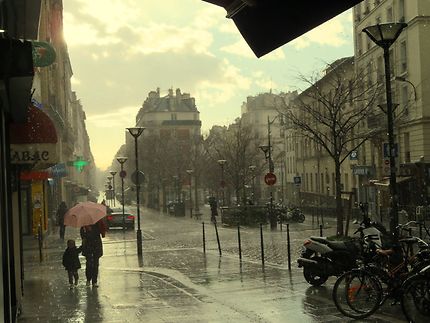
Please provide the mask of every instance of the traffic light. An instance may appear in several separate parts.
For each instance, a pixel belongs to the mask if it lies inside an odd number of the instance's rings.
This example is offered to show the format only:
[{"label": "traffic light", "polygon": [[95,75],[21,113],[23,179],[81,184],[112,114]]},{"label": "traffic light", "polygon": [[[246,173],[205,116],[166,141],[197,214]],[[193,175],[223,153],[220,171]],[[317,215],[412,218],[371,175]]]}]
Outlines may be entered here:
[{"label": "traffic light", "polygon": [[34,73],[31,42],[27,41],[23,41],[15,39],[4,38],[0,40],[0,107],[9,112],[15,122],[26,122],[27,111],[31,98],[31,91]]}]

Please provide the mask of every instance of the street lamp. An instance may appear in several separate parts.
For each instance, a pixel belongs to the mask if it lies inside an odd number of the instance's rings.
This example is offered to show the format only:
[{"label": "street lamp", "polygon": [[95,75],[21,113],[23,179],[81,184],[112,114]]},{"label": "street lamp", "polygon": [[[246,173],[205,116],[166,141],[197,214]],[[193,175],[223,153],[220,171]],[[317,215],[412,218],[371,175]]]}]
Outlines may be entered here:
[{"label": "street lamp", "polygon": [[394,141],[393,120],[393,109],[391,88],[389,48],[396,40],[402,31],[408,25],[405,23],[388,23],[384,24],[378,24],[364,28],[363,30],[375,44],[382,48],[384,53],[385,73],[386,96],[387,104],[387,109],[388,137],[390,168],[390,189],[391,199],[390,222],[390,231],[396,241],[398,238],[398,234],[396,228],[398,224],[398,201],[396,183],[395,149]]},{"label": "street lamp", "polygon": [[417,101],[417,93],[415,85],[410,81],[408,80],[404,77],[396,76],[395,79],[397,81],[404,82],[409,84],[413,87],[414,93],[414,101]]},{"label": "street lamp", "polygon": [[189,169],[185,171],[189,174],[189,179],[190,183],[189,190],[190,206],[190,216],[192,219],[192,212],[193,208],[192,201],[192,175],[194,171],[192,169]]},{"label": "street lamp", "polygon": [[113,186],[112,185],[112,181],[113,177],[111,176],[107,176],[109,189],[109,197],[108,201],[109,206],[112,206],[112,190]]},{"label": "street lamp", "polygon": [[252,178],[252,201],[254,205],[255,203],[255,171],[257,167],[258,166],[252,165],[251,165],[248,167],[251,172]]},{"label": "street lamp", "polygon": [[137,143],[138,138],[143,132],[145,128],[143,127],[133,127],[131,128],[127,128],[130,134],[134,137],[135,145],[135,161],[136,183],[136,196],[137,212],[138,228],[136,233],[137,237],[137,250],[138,256],[142,256],[142,234],[140,226],[140,177],[138,163],[138,141]]},{"label": "street lamp", "polygon": [[113,194],[113,204],[115,207],[115,175],[118,173],[115,171],[110,171],[111,176],[112,174],[112,178]]},{"label": "street lamp", "polygon": [[121,171],[120,169],[121,185],[121,190],[122,196],[121,200],[122,208],[123,229],[123,232],[125,232],[125,222],[124,197],[124,179],[125,175],[124,170],[124,164],[127,160],[129,158],[125,157],[117,157],[116,160],[120,163]]},{"label": "street lamp", "polygon": [[225,194],[224,190],[225,186],[224,173],[224,166],[227,161],[225,160],[218,160],[217,162],[221,167],[221,178],[222,196],[222,206],[225,206]]}]

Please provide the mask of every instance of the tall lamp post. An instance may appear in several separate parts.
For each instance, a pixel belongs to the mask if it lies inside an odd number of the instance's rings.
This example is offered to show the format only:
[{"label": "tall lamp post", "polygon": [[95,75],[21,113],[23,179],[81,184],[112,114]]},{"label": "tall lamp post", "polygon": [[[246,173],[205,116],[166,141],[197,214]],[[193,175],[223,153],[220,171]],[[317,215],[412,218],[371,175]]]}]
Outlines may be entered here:
[{"label": "tall lamp post", "polygon": [[138,228],[136,233],[137,241],[137,250],[138,256],[142,256],[142,234],[140,224],[140,177],[138,163],[138,138],[143,132],[145,128],[143,127],[133,127],[131,128],[127,128],[130,134],[134,137],[135,145],[135,161],[136,183],[136,200],[137,214]]},{"label": "tall lamp post", "polygon": [[192,198],[192,175],[194,171],[191,169],[186,170],[186,171],[188,175],[189,173],[189,179],[190,183],[189,190],[190,208],[190,217],[192,218],[193,205]]},{"label": "tall lamp post", "polygon": [[[274,167],[271,153],[272,147],[270,139],[270,133],[269,131],[269,136],[268,145],[262,145],[258,147],[263,151],[265,155],[265,159],[268,160],[269,168],[269,174],[273,174],[274,170]],[[274,216],[273,209],[273,191],[271,186],[269,189],[270,198],[269,203],[269,216],[270,226],[272,230],[276,229],[277,225],[276,220]],[[269,128],[270,130],[270,125]]]},{"label": "tall lamp post", "polygon": [[363,30],[374,43],[383,49],[384,54],[385,72],[386,97],[387,103],[387,107],[386,111],[387,117],[389,155],[390,165],[390,192],[391,196],[390,223],[390,231],[396,241],[398,237],[397,227],[398,223],[398,200],[396,182],[395,148],[394,141],[393,118],[393,108],[391,88],[390,61],[389,48],[396,40],[402,31],[408,25],[405,23],[388,23],[384,24],[378,24],[364,28]]},{"label": "tall lamp post", "polygon": [[124,233],[125,231],[125,222],[124,197],[124,178],[126,174],[125,173],[124,168],[124,164],[127,160],[129,158],[125,157],[117,157],[116,159],[120,164],[120,168],[121,168],[120,172],[121,182],[121,198],[122,210],[123,228]]},{"label": "tall lamp post", "polygon": [[251,172],[252,180],[252,201],[254,205],[255,203],[255,171],[257,167],[258,166],[252,165],[251,165],[248,167]]},{"label": "tall lamp post", "polygon": [[113,204],[115,207],[115,198],[116,200],[115,196],[116,198],[115,191],[115,175],[118,173],[115,171],[110,171],[111,176],[112,174],[112,178],[113,194]]},{"label": "tall lamp post", "polygon": [[222,206],[225,206],[225,188],[224,171],[224,166],[227,161],[225,160],[218,160],[217,162],[221,167],[221,178],[222,196]]},{"label": "tall lamp post", "polygon": [[113,186],[112,185],[112,181],[113,177],[112,176],[108,176],[107,179],[108,179],[109,197],[108,202],[109,200],[109,206],[112,206],[112,190]]}]

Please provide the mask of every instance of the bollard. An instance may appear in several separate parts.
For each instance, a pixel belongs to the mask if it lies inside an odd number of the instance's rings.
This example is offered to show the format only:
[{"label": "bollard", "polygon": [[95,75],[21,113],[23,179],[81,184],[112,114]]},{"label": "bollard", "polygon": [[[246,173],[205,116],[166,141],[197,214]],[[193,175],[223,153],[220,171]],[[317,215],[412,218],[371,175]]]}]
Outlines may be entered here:
[{"label": "bollard", "polygon": [[291,251],[290,238],[289,223],[287,223],[287,247],[288,263],[288,268],[291,272]]},{"label": "bollard", "polygon": [[260,223],[260,231],[261,247],[261,256],[262,264],[264,267],[265,262],[264,255],[264,244],[262,223]]},{"label": "bollard", "polygon": [[202,226],[203,240],[203,252],[206,253],[205,238],[205,226],[204,222],[202,222]]},{"label": "bollard", "polygon": [[242,256],[241,241],[240,231],[240,227],[238,224],[237,228],[238,236],[238,242],[239,256],[241,262],[242,260]]},{"label": "bollard", "polygon": [[321,223],[319,227],[320,231],[320,237],[324,236],[323,235],[323,226]]},{"label": "bollard", "polygon": [[423,237],[423,233],[422,228],[423,226],[421,222],[419,224],[419,235],[421,240]]},{"label": "bollard", "polygon": [[280,231],[282,232],[283,231],[283,227],[282,226],[283,224],[282,220],[282,216],[281,214],[279,220],[280,218]]},{"label": "bollard", "polygon": [[217,227],[217,223],[215,222],[214,224],[216,235],[218,247],[220,257],[222,254],[220,243],[218,231]]}]

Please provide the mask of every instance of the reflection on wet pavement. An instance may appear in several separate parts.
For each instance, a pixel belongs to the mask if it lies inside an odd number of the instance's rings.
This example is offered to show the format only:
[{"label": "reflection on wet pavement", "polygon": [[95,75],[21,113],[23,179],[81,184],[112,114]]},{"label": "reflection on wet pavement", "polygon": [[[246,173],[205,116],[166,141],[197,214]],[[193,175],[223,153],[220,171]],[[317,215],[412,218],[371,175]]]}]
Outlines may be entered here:
[{"label": "reflection on wet pavement", "polygon": [[[331,300],[333,277],[323,287],[311,287],[304,281],[301,270],[293,263],[291,272],[287,270],[286,260],[285,233],[265,231],[266,266],[261,266],[258,230],[244,227],[242,233],[243,263],[239,261],[236,247],[237,231],[233,228],[219,228],[223,249],[223,256],[219,257],[211,226],[207,226],[207,255],[202,253],[201,223],[185,218],[174,218],[145,211],[143,215],[144,245],[143,267],[136,255],[136,242],[134,232],[110,231],[104,243],[105,255],[101,258],[99,288],[85,287],[84,269],[80,270],[81,279],[78,287],[72,290],[68,288],[66,271],[61,267],[61,256],[65,244],[56,238],[48,239],[43,253],[44,261],[40,264],[37,249],[27,246],[24,253],[25,273],[25,294],[21,322],[246,322],[343,322],[348,321],[338,313]],[[365,322],[403,322],[403,317],[399,307],[386,306]],[[299,250],[303,239],[312,233],[312,226],[304,224],[295,226],[292,234],[295,250]],[[78,237],[77,231],[68,230],[65,237]],[[81,258],[82,268],[86,261]]]}]

